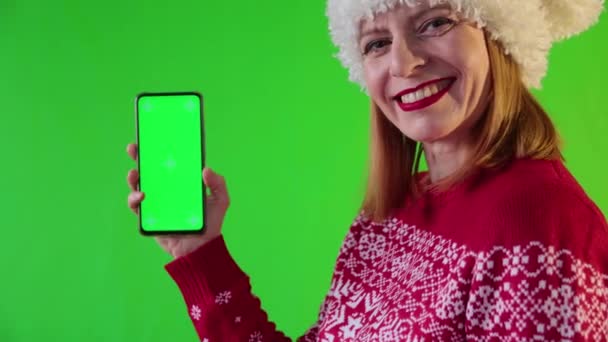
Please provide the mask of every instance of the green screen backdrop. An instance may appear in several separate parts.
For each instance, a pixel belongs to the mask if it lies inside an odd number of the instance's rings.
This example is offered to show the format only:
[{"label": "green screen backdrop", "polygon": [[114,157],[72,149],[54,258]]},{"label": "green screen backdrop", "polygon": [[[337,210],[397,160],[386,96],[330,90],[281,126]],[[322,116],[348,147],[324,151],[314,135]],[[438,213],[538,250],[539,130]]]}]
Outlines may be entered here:
[{"label": "green screen backdrop", "polygon": [[[1,187],[2,233],[0,297],[0,341],[197,341],[197,337],[178,289],[163,267],[171,259],[152,239],[139,235],[136,216],[127,208],[127,172],[136,165],[126,154],[126,144],[135,141],[134,97],[142,91],[199,91],[205,96],[206,163],[226,178],[231,199],[223,230],[230,251],[241,267],[251,276],[253,289],[271,318],[288,335],[295,338],[313,324],[330,282],[336,256],[363,196],[369,136],[368,100],[356,85],[347,82],[347,72],[332,55],[336,52],[329,39],[324,0],[266,1],[22,1],[0,1],[0,83],[2,167]],[[608,111],[605,106],[608,71],[608,15],[603,14],[600,23],[584,34],[554,46],[542,91],[534,91],[564,137],[567,165],[604,214],[608,211],[607,149]]]}]

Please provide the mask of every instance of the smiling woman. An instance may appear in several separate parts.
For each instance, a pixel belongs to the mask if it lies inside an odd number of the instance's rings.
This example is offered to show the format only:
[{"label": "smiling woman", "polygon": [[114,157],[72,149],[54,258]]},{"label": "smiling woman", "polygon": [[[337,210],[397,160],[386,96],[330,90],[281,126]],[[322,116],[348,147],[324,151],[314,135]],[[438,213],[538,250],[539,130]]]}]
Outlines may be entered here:
[{"label": "smiling woman", "polygon": [[[364,209],[377,221],[385,218],[389,210],[403,204],[403,199],[413,199],[422,189],[417,188],[413,173],[407,170],[418,170],[421,153],[425,151],[430,173],[421,174],[429,185],[427,190],[443,191],[465,178],[477,169],[502,166],[513,158],[564,160],[561,151],[562,142],[550,118],[521,80],[520,66],[505,51],[500,42],[490,39],[487,32],[466,21],[453,21],[434,42],[412,38],[418,45],[414,53],[427,56],[421,64],[413,66],[405,77],[398,72],[394,73],[395,64],[416,63],[414,58],[397,54],[394,42],[389,53],[387,44],[372,56],[364,55],[364,76],[370,91],[372,110],[372,148],[369,183]],[[460,159],[458,169],[450,170],[450,164]],[[402,167],[389,167],[390,161],[400,161]],[[435,162],[445,154],[448,154],[447,163]],[[440,40],[450,47],[445,50]],[[448,170],[440,169],[444,164]]]},{"label": "smiling woman", "polygon": [[[338,57],[349,71],[350,79],[360,84],[371,100],[371,145],[367,193],[338,255],[331,284],[316,323],[298,340],[302,341],[493,341],[547,340],[608,341],[608,222],[564,164],[559,135],[551,120],[528,88],[539,86],[547,68],[547,54],[552,43],[581,32],[596,22],[604,1],[597,0],[485,0],[418,1],[408,0],[329,0],[327,10],[332,38],[340,50]],[[181,289],[198,334],[203,341],[289,341],[268,319],[251,290],[248,278],[229,255],[222,235],[198,244],[165,267]],[[418,171],[423,152],[430,171]],[[216,195],[228,195],[222,178]],[[522,20],[522,14],[535,20]]]}]

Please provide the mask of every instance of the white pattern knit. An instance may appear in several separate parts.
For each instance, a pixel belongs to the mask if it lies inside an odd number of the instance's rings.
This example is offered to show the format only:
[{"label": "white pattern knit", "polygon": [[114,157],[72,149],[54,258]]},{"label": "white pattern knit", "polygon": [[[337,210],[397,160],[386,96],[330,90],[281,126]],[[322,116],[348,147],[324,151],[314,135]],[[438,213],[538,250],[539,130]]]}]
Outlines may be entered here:
[{"label": "white pattern knit", "polygon": [[[456,341],[608,341],[608,225],[601,211],[588,197],[561,162],[555,161],[520,159],[502,169],[486,170],[446,192],[432,193],[392,211],[388,218],[380,222],[372,222],[362,211],[355,219],[346,235],[337,260],[330,288],[324,300],[316,323],[298,340],[327,342]],[[189,308],[201,308],[192,312],[194,324],[200,337],[212,341],[290,341],[267,318],[257,297],[252,294],[249,280],[227,252],[224,240],[220,237],[190,254],[167,265],[167,269],[180,287]]]}]

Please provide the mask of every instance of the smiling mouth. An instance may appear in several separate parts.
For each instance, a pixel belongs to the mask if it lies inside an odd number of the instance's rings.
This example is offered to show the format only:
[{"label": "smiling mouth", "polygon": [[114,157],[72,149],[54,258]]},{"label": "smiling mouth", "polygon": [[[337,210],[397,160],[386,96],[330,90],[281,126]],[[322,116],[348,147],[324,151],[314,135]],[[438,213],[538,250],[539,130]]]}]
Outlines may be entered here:
[{"label": "smiling mouth", "polygon": [[402,110],[409,111],[418,110],[429,106],[433,104],[443,97],[449,90],[457,78],[450,77],[452,78],[445,78],[432,81],[423,84],[413,91],[405,91],[394,97],[394,99]]}]

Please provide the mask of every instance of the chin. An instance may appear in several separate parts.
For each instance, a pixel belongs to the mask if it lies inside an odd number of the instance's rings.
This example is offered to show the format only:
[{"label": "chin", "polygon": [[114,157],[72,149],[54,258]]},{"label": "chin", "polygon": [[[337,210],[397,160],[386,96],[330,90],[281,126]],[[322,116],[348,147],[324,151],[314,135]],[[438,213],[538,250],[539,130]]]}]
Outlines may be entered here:
[{"label": "chin", "polygon": [[445,129],[427,127],[429,128],[422,128],[414,131],[410,130],[401,130],[407,137],[415,141],[419,142],[428,143],[443,139],[444,138],[449,135],[450,131]]}]

